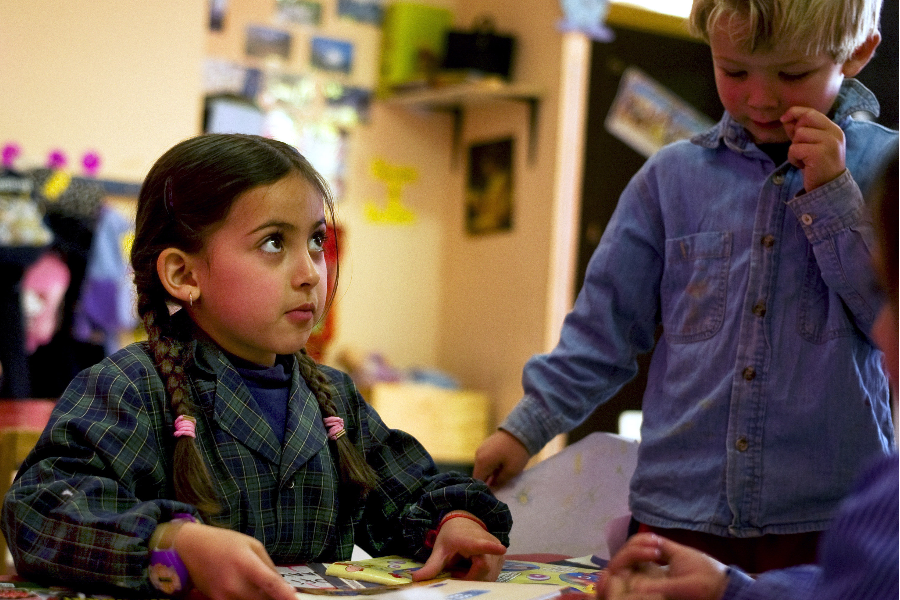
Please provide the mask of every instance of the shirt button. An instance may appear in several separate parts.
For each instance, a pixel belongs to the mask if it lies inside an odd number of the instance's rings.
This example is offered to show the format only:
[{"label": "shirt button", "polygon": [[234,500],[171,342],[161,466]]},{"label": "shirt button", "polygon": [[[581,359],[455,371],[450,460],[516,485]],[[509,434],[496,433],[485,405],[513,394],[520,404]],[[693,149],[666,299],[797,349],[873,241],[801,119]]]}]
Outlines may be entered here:
[{"label": "shirt button", "polygon": [[749,445],[748,440],[744,437],[739,437],[735,442],[735,448],[740,452],[744,452],[748,449]]},{"label": "shirt button", "polygon": [[776,173],[772,178],[773,184],[781,186],[784,182],[785,178],[784,174],[780,173]]},{"label": "shirt button", "polygon": [[754,379],[756,374],[754,367],[747,367],[742,371],[742,375],[745,380],[750,381]]},{"label": "shirt button", "polygon": [[814,218],[811,214],[807,213],[804,213],[801,217],[801,221],[803,224],[808,226],[812,224],[814,220]]},{"label": "shirt button", "polygon": [[761,241],[762,245],[767,248],[773,247],[775,243],[775,238],[772,234],[768,234],[763,237]]},{"label": "shirt button", "polygon": [[753,306],[752,310],[753,314],[757,316],[757,317],[761,317],[765,316],[766,312],[766,308],[763,302],[759,302]]}]

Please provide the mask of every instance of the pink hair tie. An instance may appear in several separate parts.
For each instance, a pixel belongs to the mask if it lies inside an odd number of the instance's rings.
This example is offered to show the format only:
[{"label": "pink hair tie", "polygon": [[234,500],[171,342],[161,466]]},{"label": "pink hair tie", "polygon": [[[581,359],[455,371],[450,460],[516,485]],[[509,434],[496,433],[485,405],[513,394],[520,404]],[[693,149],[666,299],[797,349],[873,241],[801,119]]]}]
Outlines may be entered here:
[{"label": "pink hair tie", "polygon": [[181,415],[176,418],[174,425],[175,429],[174,436],[176,437],[187,436],[192,438],[196,437],[195,429],[196,423],[196,418],[189,416]]},{"label": "pink hair tie", "polygon": [[334,441],[346,434],[344,427],[344,422],[342,418],[333,416],[323,418],[324,424],[327,430],[328,438]]}]

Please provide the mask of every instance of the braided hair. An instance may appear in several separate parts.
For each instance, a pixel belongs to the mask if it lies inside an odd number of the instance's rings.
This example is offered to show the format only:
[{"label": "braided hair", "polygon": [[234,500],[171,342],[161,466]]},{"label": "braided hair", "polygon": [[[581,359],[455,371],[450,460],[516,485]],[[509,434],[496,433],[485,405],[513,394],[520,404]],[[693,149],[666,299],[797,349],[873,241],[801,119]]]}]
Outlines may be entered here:
[{"label": "braided hair", "polygon": [[[187,369],[193,360],[190,327],[172,316],[177,304],[164,288],[157,271],[157,258],[164,249],[174,247],[186,253],[195,253],[201,250],[210,231],[226,217],[232,205],[240,195],[256,187],[273,183],[292,173],[298,173],[317,189],[325,203],[332,223],[334,219],[332,196],[327,182],[296,149],[282,142],[258,136],[238,134],[204,134],[179,143],[162,155],[148,173],[139,194],[135,236],[131,257],[137,296],[137,310],[146,331],[152,358],[164,382],[172,413],[177,416],[192,417],[195,407],[191,404]],[[220,510],[214,484],[194,438],[180,435],[176,441],[174,453],[174,486],[177,499],[196,506],[203,515],[212,516]],[[375,473],[346,435],[331,442],[336,445],[343,495],[363,496],[375,486]],[[303,377],[316,398],[323,417],[336,416],[332,384],[305,350],[295,355]],[[333,299],[333,292],[326,305],[326,311]]]}]

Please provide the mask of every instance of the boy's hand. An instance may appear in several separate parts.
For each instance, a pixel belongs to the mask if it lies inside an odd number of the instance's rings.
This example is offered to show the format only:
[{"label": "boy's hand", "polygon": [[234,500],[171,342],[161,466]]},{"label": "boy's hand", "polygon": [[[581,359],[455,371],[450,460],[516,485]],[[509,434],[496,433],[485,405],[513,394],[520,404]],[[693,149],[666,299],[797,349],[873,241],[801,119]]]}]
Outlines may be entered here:
[{"label": "boy's hand", "polygon": [[411,573],[413,581],[420,581],[434,578],[443,570],[449,570],[453,577],[469,580],[495,581],[499,575],[503,565],[506,548],[497,538],[482,528],[478,523],[466,518],[454,518],[446,521],[439,531],[431,554],[423,567]]},{"label": "boy's hand", "polygon": [[179,530],[173,540],[172,544],[187,568],[195,588],[211,600],[296,600],[295,590],[277,571],[263,544],[254,538],[234,531],[197,523],[186,523]]},{"label": "boy's hand", "polygon": [[483,481],[490,487],[501,487],[523,470],[531,456],[523,443],[511,434],[502,430],[498,430],[484,441],[476,451],[473,473],[473,477]]},{"label": "boy's hand", "polygon": [[817,110],[807,107],[796,106],[788,109],[780,119],[791,142],[788,153],[788,159],[791,164],[802,170],[804,179],[804,189],[809,192],[833,180],[845,171],[845,140],[843,132],[838,125]]},{"label": "boy's hand", "polygon": [[[676,543],[654,534],[640,533],[632,537],[612,559],[603,573],[597,587],[597,598],[603,600],[635,599],[642,598],[647,599],[664,597],[670,600],[719,600],[724,593],[727,585],[726,567],[700,551]],[[668,568],[664,571],[652,565],[664,565]]]}]

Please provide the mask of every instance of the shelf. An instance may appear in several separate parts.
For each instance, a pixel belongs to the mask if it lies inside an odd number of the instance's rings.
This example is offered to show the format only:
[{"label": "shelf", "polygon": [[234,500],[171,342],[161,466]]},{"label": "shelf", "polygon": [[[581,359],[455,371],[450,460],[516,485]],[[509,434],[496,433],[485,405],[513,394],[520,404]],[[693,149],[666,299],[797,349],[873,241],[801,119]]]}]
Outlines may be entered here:
[{"label": "shelf", "polygon": [[384,104],[403,108],[451,113],[454,119],[453,130],[453,156],[455,165],[461,140],[464,111],[473,107],[507,101],[523,103],[529,107],[529,162],[536,158],[537,142],[537,131],[540,96],[538,91],[531,87],[513,84],[506,84],[493,81],[488,83],[481,82],[458,84],[412,91],[398,92],[382,100]]}]

